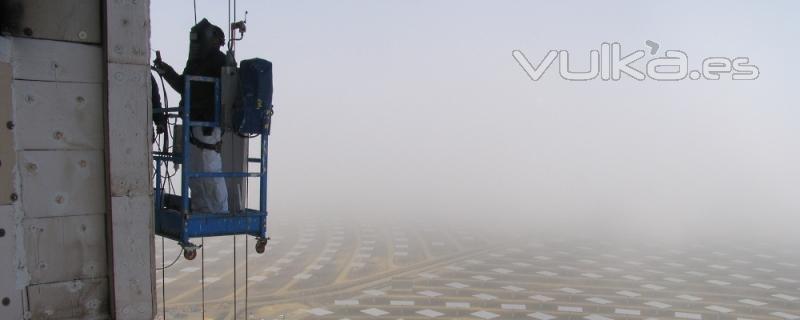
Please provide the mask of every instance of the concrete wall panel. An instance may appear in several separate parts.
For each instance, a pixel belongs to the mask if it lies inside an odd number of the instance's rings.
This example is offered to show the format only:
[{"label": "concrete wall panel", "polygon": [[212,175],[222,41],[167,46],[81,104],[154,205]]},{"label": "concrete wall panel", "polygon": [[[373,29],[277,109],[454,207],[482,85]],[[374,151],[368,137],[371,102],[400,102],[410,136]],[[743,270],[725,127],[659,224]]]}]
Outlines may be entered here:
[{"label": "concrete wall panel", "polygon": [[117,0],[115,1],[107,1],[107,25],[109,37],[107,39],[108,57],[108,61],[112,63],[139,64],[149,65],[150,49],[150,29],[149,0]]},{"label": "concrete wall panel", "polygon": [[4,21],[6,31],[15,36],[78,42],[99,43],[101,39],[100,0],[61,0],[57,1],[47,0],[7,0],[7,7],[18,9],[8,21]]},{"label": "concrete wall panel", "polygon": [[152,194],[152,186],[150,181],[151,167],[150,147],[151,143],[149,116],[151,108],[148,91],[150,79],[148,66],[144,65],[108,64],[109,80],[108,96],[109,100],[108,125],[109,143],[108,150],[110,162],[110,178],[111,196],[136,196]]},{"label": "concrete wall panel", "polygon": [[[4,223],[13,223],[16,235],[15,248],[15,288],[19,288],[19,305],[14,298],[10,306],[21,306],[26,319],[74,319],[97,318],[152,319],[154,315],[154,293],[152,243],[152,198],[150,149],[149,50],[149,0],[8,0],[21,5],[25,11],[15,17],[17,37],[0,37],[0,63],[5,62],[11,91],[1,92],[0,101],[6,105],[0,114],[16,121],[13,135],[0,136],[3,143],[15,164],[11,173],[19,196],[12,215],[0,216],[0,230]],[[0,264],[0,281],[7,270],[8,265]],[[0,306],[0,318],[12,315]],[[0,133],[6,134],[5,124],[0,122]],[[3,235],[0,231],[0,248],[4,248]],[[0,90],[9,89],[0,83]]]},{"label": "concrete wall panel", "polygon": [[18,80],[14,82],[14,94],[15,118],[18,124],[15,128],[17,139],[17,149],[36,149],[43,150],[66,149],[102,149],[104,144],[103,129],[103,90],[101,84],[81,83],[66,83]]},{"label": "concrete wall panel", "polygon": [[16,38],[13,41],[12,65],[15,79],[46,81],[103,83],[103,55],[102,48],[98,46],[57,41]]},{"label": "concrete wall panel", "polygon": [[105,195],[104,166],[103,155],[101,151],[20,151],[18,160],[21,182],[21,198],[23,210],[26,218],[97,214],[103,214],[105,210]]},{"label": "concrete wall panel", "polygon": [[37,284],[66,281],[76,279],[96,278],[106,276],[106,257],[105,220],[103,215],[86,215],[65,217],[30,219],[25,219],[23,224],[25,232],[24,238],[27,268],[30,275],[32,284]]},{"label": "concrete wall panel", "polygon": [[12,206],[0,206],[0,251],[7,257],[0,260],[0,300],[8,298],[9,303],[6,307],[0,304],[0,313],[9,317],[9,319],[18,319],[22,317],[22,290],[18,289],[16,278],[17,266],[16,251],[16,222]]},{"label": "concrete wall panel", "polygon": [[153,319],[155,310],[153,240],[153,212],[151,175],[152,171],[152,161],[150,156],[151,136],[150,72],[149,68],[150,52],[149,45],[150,27],[149,0],[105,0],[105,7],[106,47],[107,93],[107,140],[108,176],[111,206],[108,218],[108,236],[113,254],[110,263],[114,275],[111,280],[112,314],[117,319]]},{"label": "concrete wall panel", "polygon": [[28,286],[27,292],[31,319],[106,319],[108,312],[108,291],[107,278],[86,279]]},{"label": "concrete wall panel", "polygon": [[[150,281],[153,271],[149,266],[153,265],[154,258],[152,254],[153,242],[152,202],[150,197],[146,196],[138,197],[112,197],[112,210],[114,214],[113,227],[113,251],[115,256],[114,271],[114,291],[117,301],[124,301],[125,305],[117,305],[115,312],[116,319],[145,319],[152,316],[154,309],[153,283]],[[148,234],[143,234],[140,230],[150,230]]]}]

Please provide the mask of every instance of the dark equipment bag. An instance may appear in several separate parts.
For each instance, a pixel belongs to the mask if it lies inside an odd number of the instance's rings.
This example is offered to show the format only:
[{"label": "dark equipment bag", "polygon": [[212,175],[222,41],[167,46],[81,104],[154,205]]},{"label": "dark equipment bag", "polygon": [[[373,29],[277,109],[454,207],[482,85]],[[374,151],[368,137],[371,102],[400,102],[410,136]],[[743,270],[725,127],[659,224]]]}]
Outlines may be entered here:
[{"label": "dark equipment bag", "polygon": [[272,63],[263,59],[256,58],[241,61],[239,71],[239,87],[238,101],[234,109],[233,118],[233,126],[236,131],[242,134],[257,134],[262,132],[262,128],[266,129],[266,134],[269,134],[272,111],[273,85],[272,68]]}]

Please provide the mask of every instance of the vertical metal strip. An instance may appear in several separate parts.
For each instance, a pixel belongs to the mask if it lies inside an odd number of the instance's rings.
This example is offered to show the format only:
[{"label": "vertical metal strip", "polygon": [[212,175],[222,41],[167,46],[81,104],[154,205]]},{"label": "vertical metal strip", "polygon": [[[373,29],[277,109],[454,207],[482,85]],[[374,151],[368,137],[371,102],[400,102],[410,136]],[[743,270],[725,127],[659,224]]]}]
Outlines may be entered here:
[{"label": "vertical metal strip", "polygon": [[[182,154],[183,168],[181,171],[181,186],[182,208],[182,217],[184,224],[184,228],[186,227],[189,211],[190,213],[189,188],[189,181],[190,165],[189,150],[192,146],[190,142],[190,138],[191,122],[190,118],[191,106],[191,81],[189,77],[186,77],[184,82],[184,96],[190,97],[188,99],[184,99],[182,119],[183,125],[183,146]],[[188,245],[188,235],[184,231],[181,236],[181,245]]]},{"label": "vertical metal strip", "polygon": [[109,112],[111,105],[109,95],[109,87],[110,83],[109,70],[111,48],[109,48],[109,8],[108,0],[104,1],[100,1],[101,10],[102,34],[101,38],[103,50],[103,99],[104,105],[102,109],[103,116],[104,162],[104,166],[106,190],[106,243],[111,245],[106,245],[107,257],[108,283],[109,315],[113,317],[116,306],[115,276],[114,271],[115,269],[113,243],[114,235],[111,188],[110,143]]},{"label": "vertical metal strip", "polygon": [[261,139],[261,148],[260,171],[260,183],[259,190],[260,198],[259,209],[262,214],[266,214],[267,210],[267,180],[268,148],[268,140],[267,133],[266,129],[262,128]]}]

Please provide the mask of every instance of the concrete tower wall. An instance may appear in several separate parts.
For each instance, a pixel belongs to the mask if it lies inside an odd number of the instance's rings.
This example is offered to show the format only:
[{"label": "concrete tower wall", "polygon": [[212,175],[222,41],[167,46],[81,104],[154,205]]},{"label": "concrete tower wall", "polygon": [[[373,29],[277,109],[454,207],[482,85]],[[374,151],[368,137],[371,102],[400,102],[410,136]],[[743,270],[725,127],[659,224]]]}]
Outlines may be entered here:
[{"label": "concrete tower wall", "polygon": [[3,22],[4,37],[0,37],[0,212],[0,247],[8,258],[0,260],[0,313],[12,319],[48,319],[106,317],[121,319],[152,319],[154,315],[154,275],[150,146],[149,19],[149,2],[137,0],[0,1],[13,15],[11,20],[7,13]]}]

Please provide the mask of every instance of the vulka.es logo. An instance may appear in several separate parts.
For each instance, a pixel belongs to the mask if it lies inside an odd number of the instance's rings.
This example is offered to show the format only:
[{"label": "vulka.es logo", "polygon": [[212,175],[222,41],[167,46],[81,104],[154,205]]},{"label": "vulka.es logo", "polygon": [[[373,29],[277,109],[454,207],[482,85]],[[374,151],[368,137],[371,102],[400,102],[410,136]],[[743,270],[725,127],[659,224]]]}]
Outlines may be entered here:
[{"label": "vulka.es logo", "polygon": [[[539,81],[557,59],[559,74],[563,79],[573,81],[585,81],[599,78],[605,81],[611,80],[618,81],[625,75],[634,79],[642,81],[648,79],[660,81],[676,81],[688,78],[692,80],[704,79],[711,80],[719,80],[724,76],[734,80],[754,80],[759,77],[760,71],[755,65],[750,64],[750,59],[746,57],[729,58],[725,57],[710,57],[703,59],[700,70],[688,70],[688,55],[680,50],[666,50],[663,56],[654,57],[646,62],[644,72],[637,69],[633,64],[646,56],[645,50],[638,50],[623,56],[621,43],[601,43],[600,50],[590,50],[589,55],[589,69],[584,71],[576,71],[570,68],[570,53],[565,50],[550,50],[539,63],[535,65],[531,63],[523,52],[519,50],[513,50],[512,55],[528,76],[534,81]],[[649,40],[645,43],[649,48],[650,55],[655,56],[660,48],[659,44]]]}]

